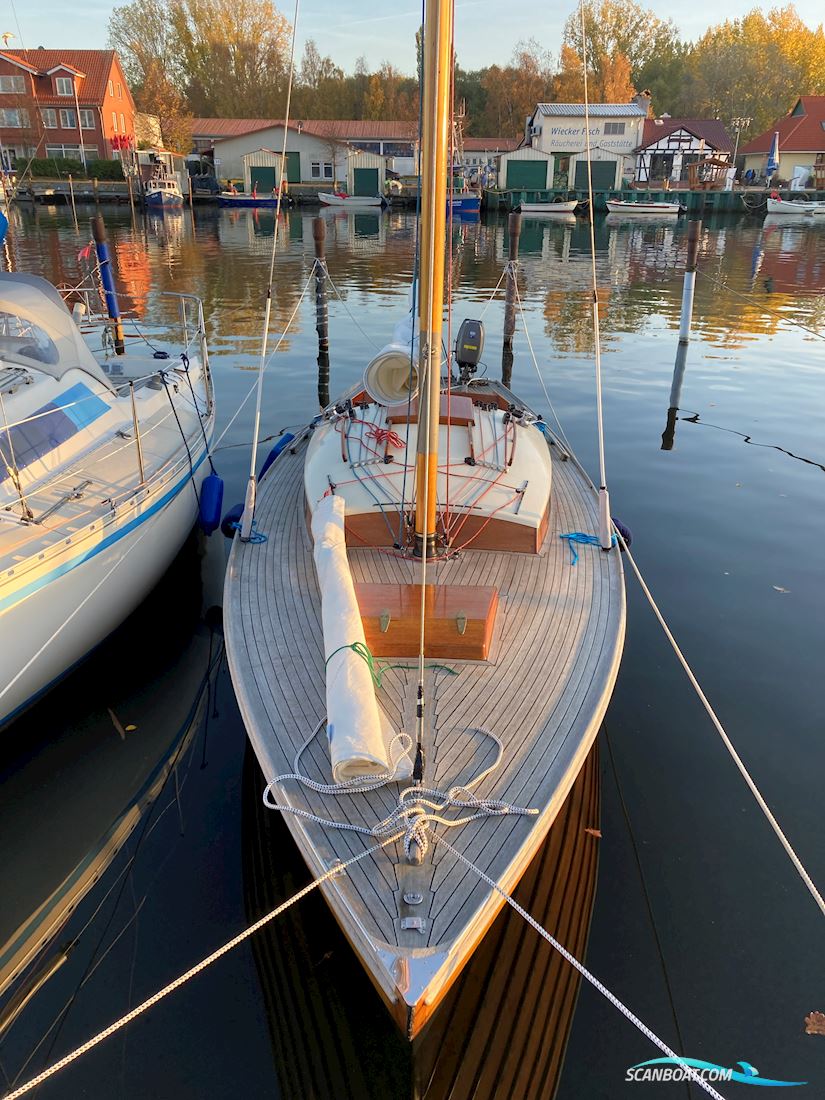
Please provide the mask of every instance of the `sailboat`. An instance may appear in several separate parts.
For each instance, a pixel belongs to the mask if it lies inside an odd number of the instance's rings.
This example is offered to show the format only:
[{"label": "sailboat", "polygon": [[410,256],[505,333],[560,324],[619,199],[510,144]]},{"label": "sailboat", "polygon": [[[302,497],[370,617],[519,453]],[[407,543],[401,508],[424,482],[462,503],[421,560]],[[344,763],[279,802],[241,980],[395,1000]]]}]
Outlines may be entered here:
[{"label": "sailboat", "polygon": [[[461,324],[454,354],[442,355],[452,21],[450,0],[429,0],[424,30],[422,180],[417,311],[399,319],[394,338],[366,367],[364,382],[324,409],[258,476],[252,461],[246,499],[230,555],[224,596],[226,644],[233,684],[252,747],[266,780],[266,806],[282,815],[313,877],[327,876],[321,887],[331,910],[404,1035],[413,1040],[438,1007],[541,847],[592,747],[617,676],[624,638],[625,602],[622,562],[612,533],[601,440],[599,489],[539,416],[506,385],[476,374],[483,347],[483,326],[471,316]],[[566,534],[581,541],[573,556]]]}]

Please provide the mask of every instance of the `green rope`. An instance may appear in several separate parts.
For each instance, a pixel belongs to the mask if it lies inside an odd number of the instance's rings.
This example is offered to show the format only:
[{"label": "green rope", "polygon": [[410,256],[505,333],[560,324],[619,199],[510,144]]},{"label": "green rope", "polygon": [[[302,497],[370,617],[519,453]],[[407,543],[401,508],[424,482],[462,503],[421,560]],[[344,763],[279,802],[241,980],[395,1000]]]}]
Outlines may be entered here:
[{"label": "green rope", "polygon": [[[339,646],[326,660],[324,666],[328,666],[333,657],[344,650],[349,649],[362,658],[366,663],[375,686],[380,688],[382,684],[382,678],[385,673],[392,670],[416,670],[419,666],[412,664],[393,664],[377,662],[366,643],[355,642]],[[424,666],[450,675],[458,675],[458,671],[444,665],[435,663]]]}]

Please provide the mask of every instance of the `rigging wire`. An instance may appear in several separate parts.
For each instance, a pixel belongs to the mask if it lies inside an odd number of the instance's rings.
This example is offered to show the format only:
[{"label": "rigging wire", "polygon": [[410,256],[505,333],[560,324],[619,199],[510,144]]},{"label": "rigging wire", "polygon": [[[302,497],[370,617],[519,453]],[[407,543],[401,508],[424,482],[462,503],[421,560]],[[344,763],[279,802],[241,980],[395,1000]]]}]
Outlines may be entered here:
[{"label": "rigging wire", "polygon": [[253,426],[253,438],[250,457],[250,469],[244,506],[240,526],[240,539],[251,542],[255,512],[257,480],[256,476],[257,448],[260,429],[263,389],[263,380],[267,359],[267,344],[272,302],[272,293],[282,199],[284,188],[284,175],[287,155],[286,151],[294,73],[294,59],[300,0],[295,0],[295,12],[293,22],[290,51],[289,73],[284,121],[284,127],[277,201],[276,206],[273,238],[266,295],[263,327],[257,385],[256,405]]},{"label": "rigging wire", "polygon": [[588,64],[584,0],[580,0],[579,6],[582,43],[582,59],[584,90],[585,128],[585,150],[586,154],[589,208],[589,229],[592,275],[592,302],[594,335],[599,477],[599,535],[601,548],[609,551],[612,541],[612,528],[606,478],[603,423],[600,328],[594,214],[594,201],[592,176],[588,82],[587,68]]}]

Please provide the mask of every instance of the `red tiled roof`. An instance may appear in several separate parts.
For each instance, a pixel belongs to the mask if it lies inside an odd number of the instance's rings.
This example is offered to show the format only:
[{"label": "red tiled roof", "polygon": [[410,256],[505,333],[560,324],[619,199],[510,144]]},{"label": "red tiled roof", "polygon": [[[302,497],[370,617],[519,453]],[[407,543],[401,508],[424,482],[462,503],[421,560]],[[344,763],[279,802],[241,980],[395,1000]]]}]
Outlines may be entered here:
[{"label": "red tiled roof", "polygon": [[825,152],[825,96],[801,96],[791,110],[795,110],[801,103],[804,114],[789,114],[779,119],[766,131],[742,147],[741,152],[745,154],[769,153],[775,132],[779,132],[779,144],[780,152]]},{"label": "red tiled roof", "polygon": [[[0,50],[0,60],[4,59],[23,64],[43,75],[64,65],[84,75],[78,82],[78,97],[87,102],[102,103],[107,91],[107,86],[115,56],[114,50],[78,50],[32,49],[23,51]],[[48,94],[38,88],[37,99],[43,103],[65,103],[66,98]]]},{"label": "red tiled roof", "polygon": [[[341,140],[415,140],[418,132],[418,122],[404,121],[341,120],[296,120],[289,121],[290,129],[321,137]],[[193,138],[198,139],[211,138],[217,140],[244,135],[266,129],[283,126],[283,119],[232,119],[194,118],[193,123]]]},{"label": "red tiled roof", "polygon": [[510,152],[518,148],[521,139],[517,138],[487,137],[463,137],[463,152]]},{"label": "red tiled roof", "polygon": [[639,148],[642,149],[681,129],[688,131],[700,140],[704,140],[713,151],[732,153],[734,147],[723,123],[715,119],[692,119],[665,118],[661,119],[646,119],[644,123],[643,138]]}]

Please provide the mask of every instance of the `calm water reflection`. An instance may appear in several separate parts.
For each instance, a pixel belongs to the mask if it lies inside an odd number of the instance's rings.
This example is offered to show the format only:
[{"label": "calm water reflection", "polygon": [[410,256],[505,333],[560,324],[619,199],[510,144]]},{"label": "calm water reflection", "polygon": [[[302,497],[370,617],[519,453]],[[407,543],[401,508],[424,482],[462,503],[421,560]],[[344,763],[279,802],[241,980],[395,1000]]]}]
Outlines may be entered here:
[{"label": "calm water reflection", "polygon": [[[692,343],[672,399],[686,225],[606,220],[597,223],[608,466],[614,512],[633,528],[637,558],[713,702],[817,883],[825,882],[820,806],[825,707],[822,690],[825,421],[823,341],[808,330],[825,329],[825,227],[728,219],[704,224]],[[283,834],[256,821],[254,777],[243,778],[244,737],[225,671],[213,670],[217,643],[178,582],[114,645],[5,737],[0,882],[4,941],[124,815],[143,805],[137,820],[56,938],[67,958],[3,1035],[2,1071],[12,1080],[65,1004],[69,1006],[22,1076],[63,1053],[230,936],[303,873],[287,859]],[[825,1009],[821,920],[739,780],[631,581],[626,654],[601,743],[602,800],[598,879],[587,964],[671,1044],[694,1057],[729,1065],[745,1059],[773,1078],[825,1083],[825,1043],[803,1033],[806,1013]],[[400,1074],[380,1095],[405,1095],[409,1079],[398,1046],[317,905],[285,931],[290,952],[266,942],[241,949],[40,1091],[39,1096],[199,1097],[347,1095],[379,1095],[365,1067],[390,1058]],[[202,210],[132,223],[122,211],[108,217],[123,294],[146,338],[162,340],[177,307],[160,292],[187,289],[204,297],[222,424],[254,381],[263,290],[274,225],[272,212]],[[595,464],[587,226],[524,221],[519,289],[539,362],[567,435],[591,472]],[[370,349],[388,338],[407,296],[416,241],[410,216],[340,213],[328,221],[332,392],[357,380]],[[686,1086],[626,1084],[624,1070],[656,1053],[597,993],[581,990],[558,1092],[560,1097],[686,1096]],[[265,395],[267,432],[305,421],[317,408],[314,306],[308,295],[270,368]],[[79,278],[76,255],[89,233],[76,234],[65,212],[15,210],[6,258],[16,267],[69,283]],[[482,311],[508,256],[506,225],[497,221],[454,229],[451,268],[459,319]],[[342,1018],[336,1060],[363,1059],[359,1071],[297,1084],[279,1056],[290,1021],[325,1031],[331,997]],[[279,333],[299,301],[313,263],[311,216],[290,211],[277,272],[272,330]],[[234,424],[219,457],[230,503],[241,496],[252,416],[249,406]],[[460,1074],[453,1061],[454,1097],[495,1095],[482,1072],[490,1046],[474,1045]],[[541,408],[541,393],[521,334],[516,339],[514,387]],[[487,370],[499,373],[503,303],[485,312]],[[282,998],[304,976],[326,1011],[300,1018]],[[509,1095],[552,1096],[554,1073],[538,1071],[510,1086]],[[123,741],[109,714],[141,716]],[[207,572],[220,573],[222,548],[215,544]],[[163,703],[177,676],[181,697]],[[480,981],[473,996],[494,996]],[[191,556],[182,575],[198,573]]]}]

